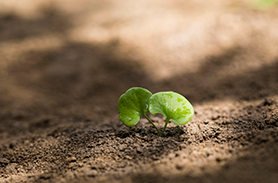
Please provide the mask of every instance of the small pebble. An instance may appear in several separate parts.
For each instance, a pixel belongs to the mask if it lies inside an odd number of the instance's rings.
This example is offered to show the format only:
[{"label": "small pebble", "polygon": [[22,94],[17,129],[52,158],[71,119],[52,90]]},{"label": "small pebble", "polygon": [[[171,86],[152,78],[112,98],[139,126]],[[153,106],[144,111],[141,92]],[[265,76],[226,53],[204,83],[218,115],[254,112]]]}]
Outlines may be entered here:
[{"label": "small pebble", "polygon": [[0,158],[0,163],[5,164],[9,164],[10,162],[8,159],[4,158]]},{"label": "small pebble", "polygon": [[140,146],[136,148],[136,149],[138,153],[142,153],[143,151],[143,150]]},{"label": "small pebble", "polygon": [[168,155],[169,159],[173,159],[175,156],[175,154],[173,153],[171,153]]},{"label": "small pebble", "polygon": [[182,163],[177,163],[176,166],[177,169],[180,170],[184,168],[184,164]]},{"label": "small pebble", "polygon": [[125,156],[126,159],[131,160],[133,158],[131,157],[127,155],[128,156]]},{"label": "small pebble", "polygon": [[69,162],[76,162],[76,158],[75,157],[71,157],[66,160]]},{"label": "small pebble", "polygon": [[98,172],[95,170],[93,170],[89,168],[86,168],[82,169],[82,171],[83,172],[85,176],[92,177],[93,177],[97,176]]},{"label": "small pebble", "polygon": [[119,150],[122,151],[125,149],[126,149],[126,145],[125,144],[121,144],[120,146],[119,144]]}]

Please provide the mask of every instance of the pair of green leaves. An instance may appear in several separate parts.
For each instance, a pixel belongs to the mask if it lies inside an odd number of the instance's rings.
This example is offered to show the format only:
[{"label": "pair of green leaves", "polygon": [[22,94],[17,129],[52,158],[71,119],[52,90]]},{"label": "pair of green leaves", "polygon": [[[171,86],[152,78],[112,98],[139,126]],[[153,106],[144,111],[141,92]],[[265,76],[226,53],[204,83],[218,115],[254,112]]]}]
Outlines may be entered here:
[{"label": "pair of green leaves", "polygon": [[[159,135],[163,136],[166,126],[171,118],[172,122],[178,125],[183,125],[190,121],[193,116],[194,112],[193,106],[190,103],[186,98],[179,94],[174,92],[160,92],[153,94],[149,91],[143,88],[137,87],[133,87],[126,91],[120,98],[118,103],[119,117],[120,119],[126,126],[131,127],[135,125],[139,122],[141,116],[145,117],[157,130]],[[164,128],[161,134],[159,130],[153,123],[146,115],[149,111],[153,115],[159,113],[165,116],[166,120]]]}]

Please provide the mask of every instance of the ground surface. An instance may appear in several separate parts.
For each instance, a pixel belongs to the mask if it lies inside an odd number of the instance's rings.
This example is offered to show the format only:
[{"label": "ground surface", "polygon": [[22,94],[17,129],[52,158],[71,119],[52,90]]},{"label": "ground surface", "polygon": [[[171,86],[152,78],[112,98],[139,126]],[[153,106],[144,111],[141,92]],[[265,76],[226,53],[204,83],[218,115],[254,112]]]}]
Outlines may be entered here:
[{"label": "ground surface", "polygon": [[[178,182],[230,183],[234,182],[249,183],[278,183],[278,18],[277,8],[266,10],[253,9],[252,1],[185,1],[133,1],[119,2],[107,0],[103,1],[84,0],[80,1],[68,0],[66,4],[61,0],[28,0],[22,1],[0,0],[0,182],[93,182],[156,183]],[[119,96],[132,86],[140,86],[148,89],[152,92],[172,90],[182,94],[193,104],[195,111],[193,119],[187,125],[179,126],[170,123],[163,138],[158,137],[154,128],[144,118],[135,127],[127,128],[119,120],[117,114],[117,103]],[[163,116],[150,116],[159,128],[163,127]]]}]

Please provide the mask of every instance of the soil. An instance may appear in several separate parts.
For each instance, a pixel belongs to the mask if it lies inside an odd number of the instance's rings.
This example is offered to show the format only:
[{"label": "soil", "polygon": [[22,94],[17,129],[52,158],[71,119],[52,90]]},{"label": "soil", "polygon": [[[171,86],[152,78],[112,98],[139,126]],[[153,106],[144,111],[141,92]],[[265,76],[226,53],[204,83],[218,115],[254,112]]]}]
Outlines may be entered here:
[{"label": "soil", "polygon": [[[251,1],[239,1],[235,0],[202,2],[194,1],[147,1],[117,3],[111,0],[99,1],[84,0],[80,1],[69,0],[66,5],[63,0],[43,1],[28,0],[21,2],[2,0],[0,4],[0,133],[0,182],[84,182],[107,183],[113,182],[134,183],[166,183],[170,182],[183,183],[231,183],[235,182],[254,183],[278,183],[278,18],[278,10],[276,6],[266,10],[255,9]],[[148,121],[142,118],[136,126],[129,128],[124,126],[118,118],[117,103],[119,96],[132,86],[140,86],[148,89],[152,92],[172,90],[182,94],[193,104],[195,111],[193,119],[185,125],[178,126],[170,122],[163,137],[159,137],[156,131]],[[148,114],[157,126],[162,130],[165,118],[160,115],[152,116]]]}]

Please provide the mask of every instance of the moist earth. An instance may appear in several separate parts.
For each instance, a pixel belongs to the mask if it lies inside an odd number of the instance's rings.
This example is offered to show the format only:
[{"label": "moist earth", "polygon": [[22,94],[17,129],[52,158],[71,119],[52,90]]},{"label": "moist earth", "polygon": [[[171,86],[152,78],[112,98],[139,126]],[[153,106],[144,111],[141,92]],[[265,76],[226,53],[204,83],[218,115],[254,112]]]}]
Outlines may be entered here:
[{"label": "moist earth", "polygon": [[[189,1],[185,3],[180,1],[147,1],[118,3],[108,0],[100,2],[83,0],[78,2],[71,0],[66,4],[62,0],[44,1],[26,0],[24,6],[17,2],[2,0],[0,5],[0,182],[6,183],[23,182],[48,182],[143,183],[185,183],[232,183],[236,182],[253,183],[278,183],[278,18],[277,7],[266,9],[256,9],[249,1],[240,2],[235,0],[202,2]],[[175,91],[185,96],[193,104],[195,112],[191,121],[185,125],[177,126],[170,121],[163,137],[159,137],[155,128],[143,117],[135,127],[128,128],[119,120],[117,106],[118,98],[128,89],[135,86],[144,87],[154,93],[160,91]],[[163,129],[165,118],[161,115],[148,115],[159,128]]]},{"label": "moist earth", "polygon": [[[206,107],[196,106],[194,119],[185,126],[177,126],[170,122],[164,137],[160,137],[156,134],[156,130],[143,118],[138,125],[129,129],[123,126],[119,120],[114,120],[94,126],[89,122],[81,124],[77,121],[73,124],[59,125],[49,128],[40,133],[32,133],[28,134],[2,145],[1,151],[4,155],[1,159],[1,174],[3,182],[15,182],[19,181],[36,182],[138,182],[187,182],[219,182],[223,181],[228,182],[244,181],[249,182],[275,182],[278,177],[277,173],[278,147],[278,131],[277,110],[278,104],[277,100],[264,99],[253,102],[243,102],[227,106],[226,104],[219,105],[212,104]],[[161,116],[151,117],[155,123],[162,128],[164,120]]]}]

